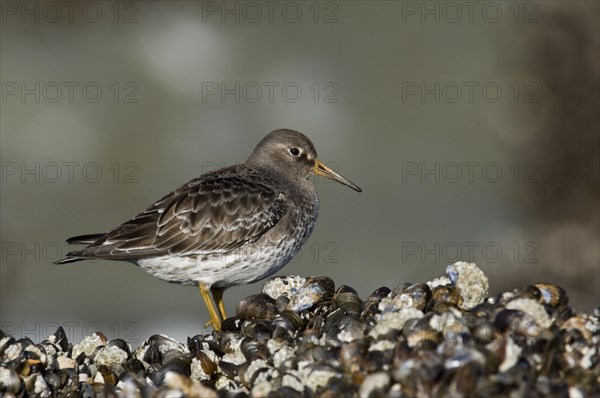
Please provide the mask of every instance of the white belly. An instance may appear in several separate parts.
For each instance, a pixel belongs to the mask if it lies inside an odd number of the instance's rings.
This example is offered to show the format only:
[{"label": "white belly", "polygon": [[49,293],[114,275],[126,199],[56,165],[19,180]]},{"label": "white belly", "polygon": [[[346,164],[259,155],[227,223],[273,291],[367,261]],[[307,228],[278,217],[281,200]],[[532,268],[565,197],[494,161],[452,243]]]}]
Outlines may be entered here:
[{"label": "white belly", "polygon": [[165,256],[138,260],[136,263],[152,275],[169,282],[190,285],[196,285],[200,282],[217,287],[226,287],[251,283],[267,277],[282,268],[297,252],[300,246],[288,241],[283,241],[277,246],[272,246],[267,249],[257,249],[255,245],[248,245],[234,252],[219,255],[211,254],[201,254],[183,257]]}]

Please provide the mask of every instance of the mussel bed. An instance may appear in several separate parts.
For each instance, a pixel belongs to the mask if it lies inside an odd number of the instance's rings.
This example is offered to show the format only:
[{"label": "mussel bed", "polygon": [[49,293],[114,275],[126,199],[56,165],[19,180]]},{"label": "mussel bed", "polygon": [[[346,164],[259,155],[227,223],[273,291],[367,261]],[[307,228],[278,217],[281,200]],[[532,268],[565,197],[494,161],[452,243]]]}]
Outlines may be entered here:
[{"label": "mussel bed", "polygon": [[354,397],[581,397],[600,396],[600,307],[590,315],[570,308],[566,292],[560,286],[544,283],[531,284],[488,297],[488,278],[474,264],[457,263],[447,266],[446,275],[425,283],[403,283],[393,287],[380,287],[364,298],[350,286],[338,286],[328,277],[276,277],[265,282],[261,293],[246,298],[237,305],[236,315],[225,320],[221,330],[189,337],[186,342],[179,342],[165,335],[155,334],[135,349],[122,339],[109,340],[99,331],[77,343],[69,342],[62,327],[39,344],[25,338],[16,339],[0,331],[0,395],[5,397],[50,396],[85,397]]}]

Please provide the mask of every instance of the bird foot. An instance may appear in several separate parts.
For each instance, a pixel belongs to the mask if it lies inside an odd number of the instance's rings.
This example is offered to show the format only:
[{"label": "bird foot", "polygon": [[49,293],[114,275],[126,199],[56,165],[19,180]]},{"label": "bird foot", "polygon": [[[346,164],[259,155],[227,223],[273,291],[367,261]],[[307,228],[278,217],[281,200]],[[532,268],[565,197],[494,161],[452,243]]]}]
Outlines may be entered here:
[{"label": "bird foot", "polygon": [[217,322],[213,320],[208,320],[210,321],[205,322],[203,326],[206,330],[207,329],[211,327],[218,332],[221,328],[220,322]]}]

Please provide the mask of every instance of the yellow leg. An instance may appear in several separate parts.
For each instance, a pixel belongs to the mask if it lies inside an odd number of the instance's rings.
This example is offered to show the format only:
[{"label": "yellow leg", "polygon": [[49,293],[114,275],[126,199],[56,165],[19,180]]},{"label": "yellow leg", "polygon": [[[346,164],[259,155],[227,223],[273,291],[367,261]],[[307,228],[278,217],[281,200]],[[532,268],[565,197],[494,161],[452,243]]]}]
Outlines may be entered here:
[{"label": "yellow leg", "polygon": [[210,291],[210,287],[203,283],[199,283],[200,292],[209,312],[212,321],[206,323],[212,325],[215,330],[220,330],[221,322],[218,314],[213,302],[212,301],[209,293]]},{"label": "yellow leg", "polygon": [[222,319],[225,320],[227,317],[224,304],[222,299],[223,295],[223,289],[220,289],[215,288],[211,289],[214,300],[217,305]]}]

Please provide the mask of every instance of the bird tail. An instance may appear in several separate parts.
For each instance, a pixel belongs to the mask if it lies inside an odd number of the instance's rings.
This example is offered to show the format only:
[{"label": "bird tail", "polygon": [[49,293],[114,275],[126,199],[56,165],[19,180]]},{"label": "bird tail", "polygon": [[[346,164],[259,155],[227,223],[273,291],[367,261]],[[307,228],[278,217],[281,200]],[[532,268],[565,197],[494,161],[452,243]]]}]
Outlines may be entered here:
[{"label": "bird tail", "polygon": [[67,239],[66,242],[69,244],[91,244],[95,242],[101,238],[106,234],[104,233],[95,233],[93,234],[88,234],[76,236]]},{"label": "bird tail", "polygon": [[70,252],[62,259],[54,262],[54,264],[58,265],[76,262],[81,261],[87,259],[84,257],[80,257],[76,256],[75,252]]},{"label": "bird tail", "polygon": [[[69,244],[85,244],[89,245],[94,243],[105,235],[104,233],[96,233],[94,234],[90,234],[75,236],[68,239],[65,241]],[[82,255],[84,251],[74,251],[66,254],[65,258],[64,258],[53,263],[58,265],[63,264],[71,263],[81,261],[87,259],[87,257]]]}]

